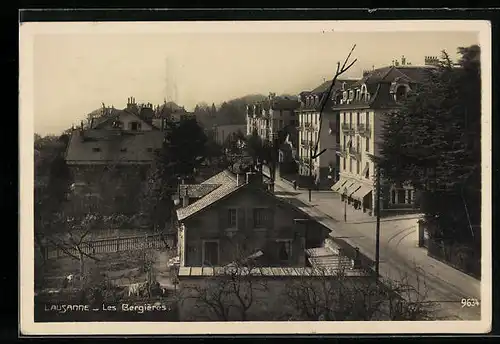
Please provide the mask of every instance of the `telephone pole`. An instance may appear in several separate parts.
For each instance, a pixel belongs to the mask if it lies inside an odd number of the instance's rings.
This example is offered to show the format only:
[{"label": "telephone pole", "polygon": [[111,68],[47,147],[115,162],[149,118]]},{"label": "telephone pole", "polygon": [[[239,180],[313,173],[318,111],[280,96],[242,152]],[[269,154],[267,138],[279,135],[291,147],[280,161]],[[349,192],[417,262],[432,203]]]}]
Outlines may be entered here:
[{"label": "telephone pole", "polygon": [[312,198],[312,183],[313,185],[312,176],[312,171],[313,165],[312,167],[313,162],[312,153],[313,155],[313,151],[311,148],[309,151],[309,185],[308,192],[309,202],[311,202]]},{"label": "telephone pole", "polygon": [[380,253],[380,197],[381,192],[380,179],[380,167],[377,167],[376,178],[376,206],[375,210],[376,214],[376,241],[375,264],[375,270],[376,276],[378,279],[379,275]]}]

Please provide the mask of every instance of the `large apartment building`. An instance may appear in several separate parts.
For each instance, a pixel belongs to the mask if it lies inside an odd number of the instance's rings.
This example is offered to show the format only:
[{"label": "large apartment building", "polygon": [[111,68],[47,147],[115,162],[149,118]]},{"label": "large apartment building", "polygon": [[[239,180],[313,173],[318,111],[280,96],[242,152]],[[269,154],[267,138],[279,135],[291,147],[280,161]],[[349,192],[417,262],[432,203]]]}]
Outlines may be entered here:
[{"label": "large apartment building", "polygon": [[[260,136],[263,141],[273,141],[274,138],[277,137],[279,132],[285,129],[289,126],[295,127],[297,124],[297,116],[295,111],[300,105],[297,99],[277,96],[273,93],[271,93],[268,98],[264,101],[253,104],[247,105],[247,135],[251,135],[255,132]],[[296,138],[291,138],[294,144],[296,142]]]},{"label": "large apartment building", "polygon": [[[372,210],[375,204],[376,191],[375,186],[375,166],[369,155],[378,156],[381,144],[384,118],[398,109],[401,100],[405,98],[409,92],[414,91],[432,65],[417,66],[407,65],[403,57],[401,63],[394,63],[390,66],[364,72],[361,80],[347,87],[342,87],[342,95],[334,101],[333,110],[340,112],[340,144],[338,152],[340,159],[340,178],[331,189],[338,193],[356,208],[374,214]],[[392,208],[411,207],[414,201],[414,191],[410,185],[389,185],[382,181],[382,195],[381,210]]]},{"label": "large apartment building", "polygon": [[[354,80],[337,80],[332,89],[332,97],[328,97],[328,92],[332,83],[332,79],[323,83],[311,91],[307,91],[301,92],[299,96],[300,106],[296,111],[298,122],[298,140],[299,146],[298,151],[299,171],[299,176],[298,181],[299,185],[306,185],[313,182],[320,188],[330,188],[338,178],[339,168],[339,159],[336,153],[337,147],[340,143],[339,138],[339,128],[338,111],[333,110],[333,101],[343,85],[344,87],[354,82]],[[311,159],[311,153],[313,156],[316,143],[318,143],[316,154],[325,149],[323,153],[315,159]],[[320,113],[323,106],[323,111],[320,122]]]}]

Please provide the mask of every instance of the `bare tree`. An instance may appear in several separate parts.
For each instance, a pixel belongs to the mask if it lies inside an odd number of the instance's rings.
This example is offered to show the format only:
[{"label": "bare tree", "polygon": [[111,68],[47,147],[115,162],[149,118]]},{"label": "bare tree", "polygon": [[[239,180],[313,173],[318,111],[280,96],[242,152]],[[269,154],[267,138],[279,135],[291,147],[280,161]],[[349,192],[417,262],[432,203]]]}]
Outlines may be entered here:
[{"label": "bare tree", "polygon": [[325,320],[330,321],[362,321],[385,320],[430,320],[436,318],[434,307],[435,303],[426,299],[425,282],[416,286],[409,282],[408,278],[404,278],[394,281],[379,281],[371,276],[352,276],[347,269],[339,271],[326,268],[317,267],[309,270],[307,274],[287,284],[285,291],[286,299],[291,308],[286,315],[289,319],[311,321]]},{"label": "bare tree", "polygon": [[85,276],[86,278],[85,264],[86,258],[96,261],[100,261],[96,256],[91,244],[87,239],[87,238],[91,233],[98,219],[98,215],[94,214],[86,214],[80,218],[61,216],[60,221],[64,222],[67,229],[65,232],[54,235],[48,235],[44,237],[53,247],[62,251],[68,256],[79,261],[80,265],[79,268],[81,289],[85,287]]},{"label": "bare tree", "polygon": [[[321,100],[321,105],[319,115],[319,128],[316,142],[314,143],[314,147],[310,148],[309,161],[309,175],[312,183],[312,171],[313,161],[326,151],[324,148],[321,152],[318,152],[319,142],[321,135],[322,123],[323,117],[322,115],[330,97],[332,96],[332,91],[338,78],[347,71],[356,63],[357,59],[354,59],[351,63],[349,60],[356,46],[354,44],[351,50],[341,66],[339,61],[337,64],[337,68],[334,76],[332,80],[329,88]],[[309,201],[311,201],[311,192],[312,184],[309,187]]]},{"label": "bare tree", "polygon": [[231,263],[224,266],[211,267],[211,274],[196,284],[187,287],[184,296],[189,299],[194,300],[194,306],[193,311],[205,314],[210,319],[216,319],[220,321],[229,321],[233,320],[242,321],[247,321],[252,317],[253,309],[263,305],[263,303],[260,299],[262,294],[268,291],[268,285],[264,277],[264,272],[260,264],[253,258],[259,256],[259,250],[242,249],[241,240],[234,240],[232,253],[235,258]]}]

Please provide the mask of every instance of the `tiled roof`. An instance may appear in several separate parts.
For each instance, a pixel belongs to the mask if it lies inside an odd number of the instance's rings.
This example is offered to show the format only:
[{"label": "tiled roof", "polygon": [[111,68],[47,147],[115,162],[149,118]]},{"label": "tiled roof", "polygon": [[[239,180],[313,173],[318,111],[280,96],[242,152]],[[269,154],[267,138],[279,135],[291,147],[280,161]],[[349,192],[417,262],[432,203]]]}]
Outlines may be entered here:
[{"label": "tiled roof", "polygon": [[163,139],[163,133],[160,131],[148,131],[133,133],[123,133],[119,131],[105,130],[74,130],[71,135],[66,154],[66,160],[69,164],[90,163],[131,163],[149,163],[154,160],[155,153],[154,151],[162,147]]},{"label": "tiled roof", "polygon": [[352,268],[352,262],[351,258],[333,253],[332,251],[325,247],[318,247],[306,250],[306,254],[309,256],[309,260],[313,267],[324,268],[329,268],[341,271]]},{"label": "tiled roof", "polygon": [[425,79],[426,75],[433,68],[428,66],[388,66],[371,71],[358,82],[351,85],[351,89],[366,84],[367,90],[371,96],[369,101],[353,100],[348,104],[340,104],[334,105],[334,109],[346,109],[376,108],[391,108],[397,105],[390,93],[391,88],[391,84],[399,79],[402,79],[411,84],[418,83]]},{"label": "tiled roof", "polygon": [[180,194],[183,195],[188,195],[189,197],[198,198],[204,197],[204,196],[213,191],[221,185],[219,184],[182,184],[184,185],[180,185]]},{"label": "tiled roof", "polygon": [[229,171],[223,171],[203,182],[202,185],[219,185],[219,186],[198,200],[190,204],[186,207],[181,208],[177,210],[177,215],[179,222],[191,216],[229,195],[241,187],[238,187],[236,181]]}]

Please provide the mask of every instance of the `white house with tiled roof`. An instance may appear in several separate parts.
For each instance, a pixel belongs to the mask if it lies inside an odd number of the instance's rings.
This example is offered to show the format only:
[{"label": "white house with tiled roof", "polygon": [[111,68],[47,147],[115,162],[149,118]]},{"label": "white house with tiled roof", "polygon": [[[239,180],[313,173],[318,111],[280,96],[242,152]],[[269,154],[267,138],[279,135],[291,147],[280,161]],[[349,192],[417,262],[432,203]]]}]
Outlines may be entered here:
[{"label": "white house with tiled roof", "polygon": [[198,194],[198,198],[190,204],[189,195],[181,194],[184,200],[183,206],[176,211],[179,225],[178,238],[178,245],[181,267],[223,266],[236,259],[238,254],[250,255],[259,251],[263,252],[260,261],[267,266],[306,266],[305,253],[306,248],[319,246],[328,233],[328,229],[312,220],[304,213],[297,208],[277,197],[272,193],[257,172],[236,175],[226,170],[203,182],[204,195]]}]

